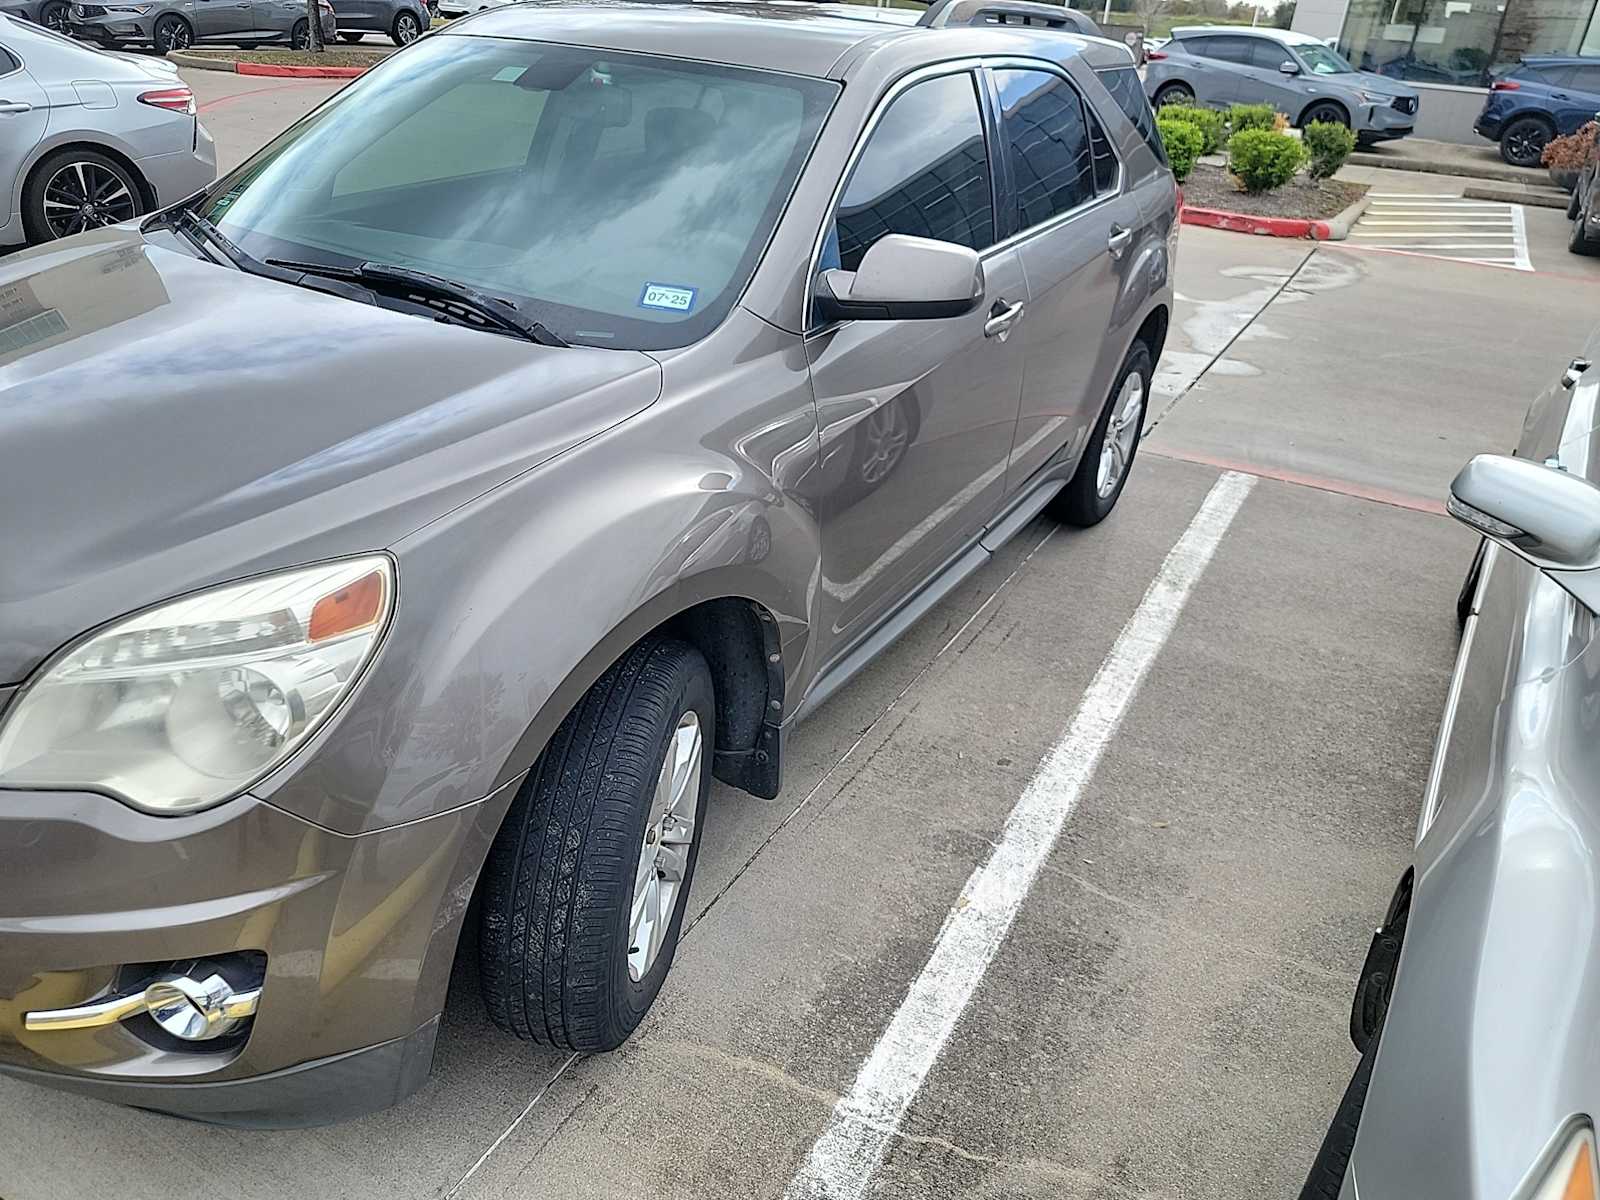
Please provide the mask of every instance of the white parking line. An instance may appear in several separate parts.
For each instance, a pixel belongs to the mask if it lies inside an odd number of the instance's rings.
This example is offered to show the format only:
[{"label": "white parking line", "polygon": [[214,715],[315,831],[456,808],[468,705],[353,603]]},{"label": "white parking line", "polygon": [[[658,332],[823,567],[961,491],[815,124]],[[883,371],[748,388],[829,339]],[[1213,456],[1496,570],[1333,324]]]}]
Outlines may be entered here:
[{"label": "white parking line", "polygon": [[1528,253],[1522,206],[1506,203],[1470,200],[1457,196],[1369,193],[1369,206],[1349,234],[1353,244],[1471,262],[1487,262],[1523,270],[1533,270]]},{"label": "white parking line", "polygon": [[787,1200],[857,1200],[864,1195],[888,1145],[982,979],[1151,666],[1172,631],[1190,595],[1255,482],[1255,477],[1229,471],[1220,475],[1093,678],[1068,729],[1046,757],[1011,812],[989,859],[973,873],[945,921],[929,958],[784,1194]]}]

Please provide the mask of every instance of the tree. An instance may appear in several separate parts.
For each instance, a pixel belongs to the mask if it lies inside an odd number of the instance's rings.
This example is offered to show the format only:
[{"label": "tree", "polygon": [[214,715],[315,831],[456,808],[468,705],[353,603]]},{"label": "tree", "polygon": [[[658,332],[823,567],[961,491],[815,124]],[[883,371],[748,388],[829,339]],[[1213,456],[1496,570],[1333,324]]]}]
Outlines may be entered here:
[{"label": "tree", "polygon": [[321,0],[306,0],[306,12],[308,24],[308,38],[306,48],[313,53],[322,53],[324,49],[320,17],[320,7]]},{"label": "tree", "polygon": [[1273,11],[1272,23],[1275,28],[1286,30],[1291,29],[1296,9],[1296,0],[1281,0]]}]

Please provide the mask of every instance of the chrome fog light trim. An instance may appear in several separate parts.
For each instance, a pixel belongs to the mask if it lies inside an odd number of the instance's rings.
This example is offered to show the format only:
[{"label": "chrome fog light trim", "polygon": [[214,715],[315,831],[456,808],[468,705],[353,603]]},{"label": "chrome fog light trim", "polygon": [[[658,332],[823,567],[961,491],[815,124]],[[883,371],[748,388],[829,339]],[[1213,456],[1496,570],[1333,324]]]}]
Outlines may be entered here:
[{"label": "chrome fog light trim", "polygon": [[186,1041],[207,1041],[232,1032],[256,1013],[259,1003],[260,987],[237,992],[219,973],[198,980],[188,975],[169,973],[153,982],[140,993],[107,998],[85,1005],[61,1009],[32,1011],[24,1015],[24,1029],[31,1031],[86,1029],[109,1026],[140,1014],[149,1014],[167,1033]]}]

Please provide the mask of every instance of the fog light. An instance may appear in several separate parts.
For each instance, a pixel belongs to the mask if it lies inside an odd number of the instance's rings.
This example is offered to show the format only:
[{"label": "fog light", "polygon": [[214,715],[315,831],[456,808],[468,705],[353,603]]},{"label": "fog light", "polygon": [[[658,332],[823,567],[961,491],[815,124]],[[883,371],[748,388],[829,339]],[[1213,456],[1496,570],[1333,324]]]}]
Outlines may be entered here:
[{"label": "fog light", "polygon": [[105,998],[73,1008],[33,1011],[24,1015],[24,1028],[31,1031],[83,1029],[109,1026],[139,1015],[148,1015],[168,1034],[185,1041],[210,1041],[238,1030],[256,1013],[260,996],[259,974],[251,986],[238,987],[226,980],[217,964],[203,961],[163,970],[142,991]]}]

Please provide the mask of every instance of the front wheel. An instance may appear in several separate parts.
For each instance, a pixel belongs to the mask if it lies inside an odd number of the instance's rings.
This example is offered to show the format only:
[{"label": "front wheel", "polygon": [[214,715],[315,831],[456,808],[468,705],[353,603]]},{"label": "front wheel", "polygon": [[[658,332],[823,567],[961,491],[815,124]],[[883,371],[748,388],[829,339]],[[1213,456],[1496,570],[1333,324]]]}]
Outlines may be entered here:
[{"label": "front wheel", "polygon": [[1553,135],[1552,127],[1539,118],[1524,117],[1512,121],[1503,132],[1500,142],[1500,148],[1503,159],[1509,164],[1521,167],[1539,167],[1543,151]]},{"label": "front wheel", "polygon": [[1302,118],[1302,127],[1318,122],[1337,124],[1347,128],[1351,127],[1349,116],[1341,106],[1331,103],[1317,103],[1307,109]]},{"label": "front wheel", "polygon": [[714,685],[700,651],[678,639],[654,634],[637,645],[599,679],[560,726],[520,790],[494,842],[484,873],[479,938],[481,987],[493,1023],[518,1037],[578,1052],[614,1050],[635,1030],[657,996],[675,954],[700,843],[715,739]]},{"label": "front wheel", "polygon": [[1139,445],[1153,374],[1153,365],[1148,347],[1142,341],[1133,343],[1072,478],[1052,502],[1052,512],[1060,520],[1080,528],[1098,524],[1112,511],[1123,489]]},{"label": "front wheel", "polygon": [[157,51],[163,54],[186,49],[192,44],[192,30],[186,21],[181,17],[169,14],[158,20],[153,32],[153,40]]},{"label": "front wheel", "polygon": [[306,50],[310,48],[310,29],[309,22],[305,19],[300,19],[292,26],[290,34],[290,48],[294,50]]}]

